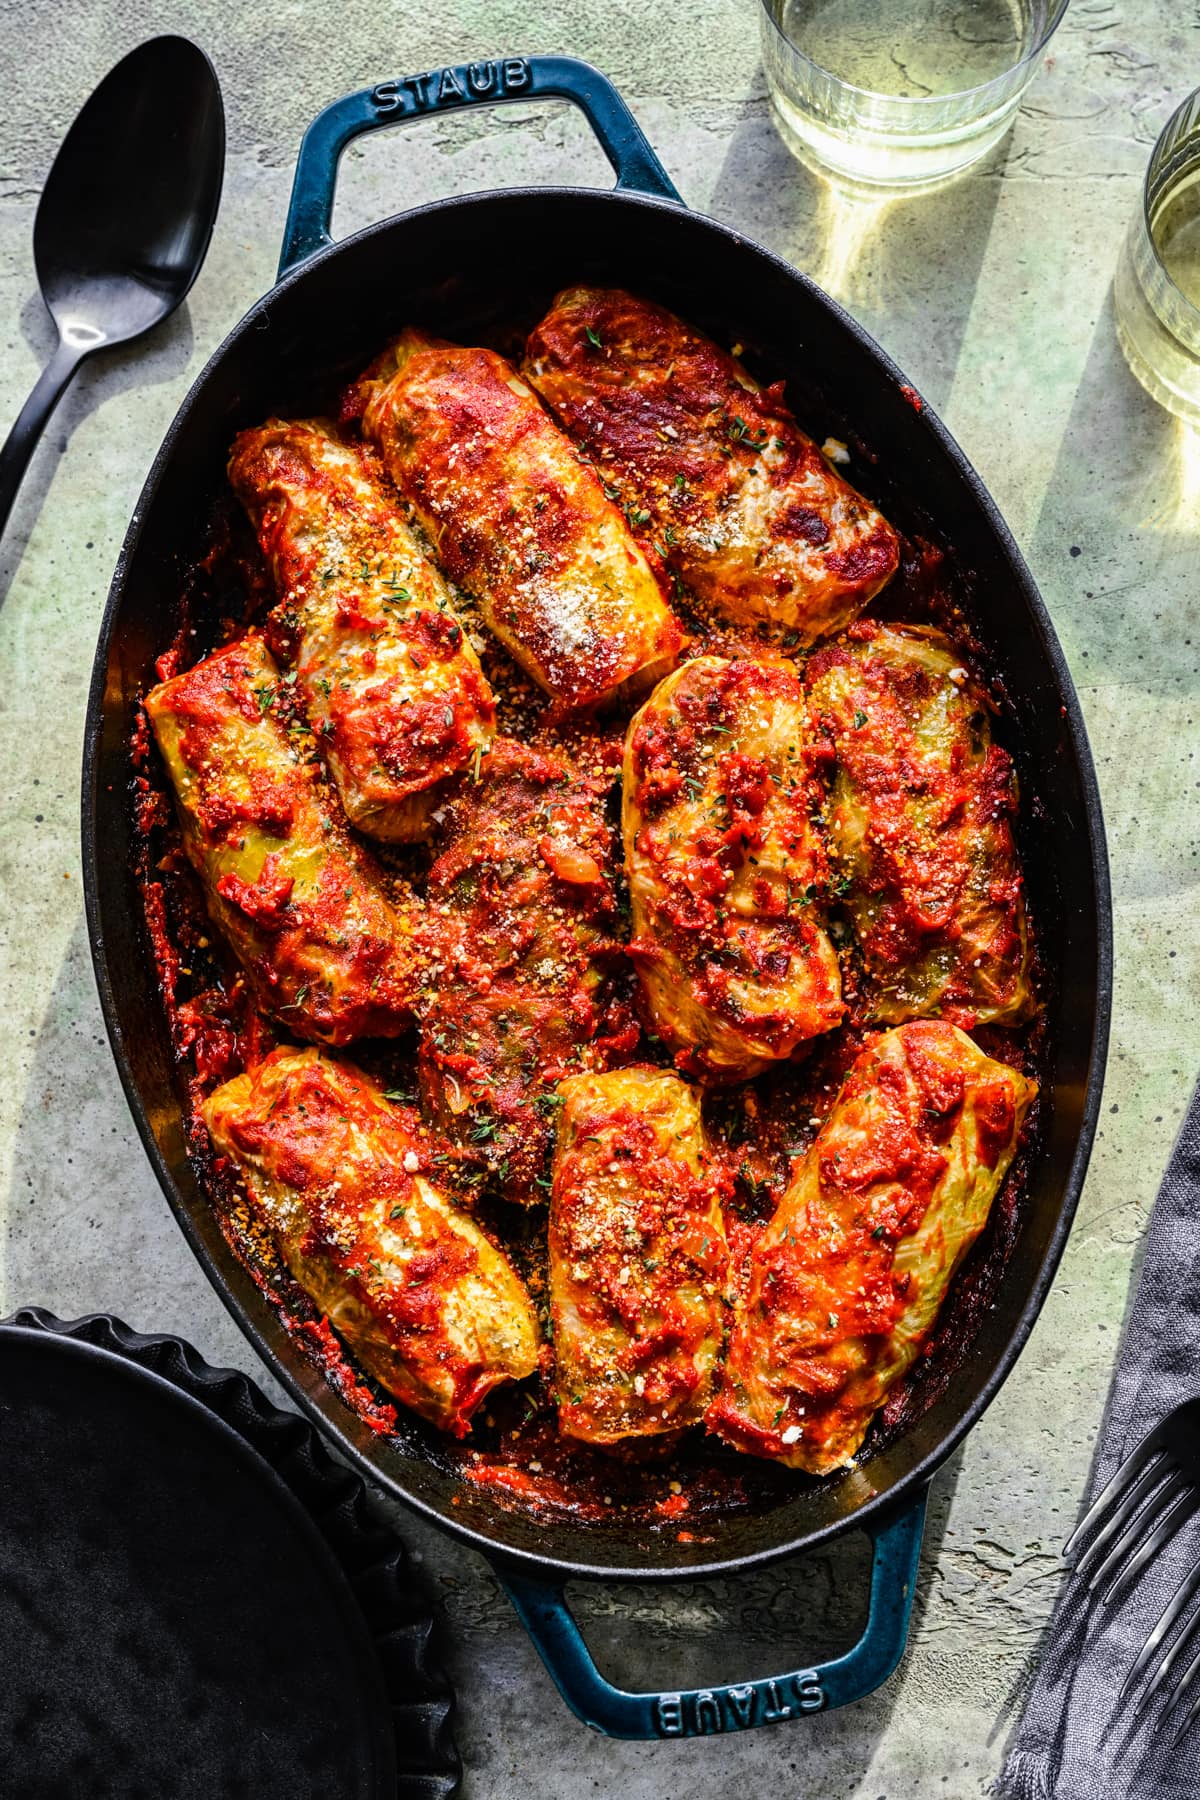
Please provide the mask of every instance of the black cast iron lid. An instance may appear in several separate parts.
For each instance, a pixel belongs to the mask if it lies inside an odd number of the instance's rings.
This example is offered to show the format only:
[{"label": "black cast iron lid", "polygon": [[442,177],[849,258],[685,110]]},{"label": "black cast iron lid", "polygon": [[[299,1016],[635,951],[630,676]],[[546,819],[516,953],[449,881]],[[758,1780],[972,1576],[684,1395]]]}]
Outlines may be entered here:
[{"label": "black cast iron lid", "polygon": [[322,1800],[439,1800],[457,1790],[457,1759],[447,1733],[448,1691],[423,1665],[430,1618],[422,1601],[414,1608],[400,1548],[362,1514],[362,1484],[332,1463],[304,1421],[276,1410],[244,1377],[210,1368],[177,1339],[140,1337],[105,1317],[67,1325],[30,1309],[0,1327],[0,1789],[34,1800],[273,1800],[320,1793]]}]

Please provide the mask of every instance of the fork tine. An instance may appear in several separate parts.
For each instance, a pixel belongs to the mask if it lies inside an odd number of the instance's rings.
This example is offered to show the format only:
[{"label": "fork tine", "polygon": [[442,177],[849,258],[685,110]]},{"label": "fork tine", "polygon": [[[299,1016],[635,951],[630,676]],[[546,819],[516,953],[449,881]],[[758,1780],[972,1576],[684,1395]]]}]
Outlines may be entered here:
[{"label": "fork tine", "polygon": [[1176,1498],[1190,1485],[1182,1472],[1176,1471],[1156,1490],[1147,1506],[1135,1516],[1112,1545],[1102,1563],[1090,1577],[1087,1584],[1091,1593],[1106,1587],[1142,1539],[1147,1530],[1152,1529],[1162,1517],[1164,1506],[1172,1508]]},{"label": "fork tine", "polygon": [[1168,1474],[1172,1466],[1163,1455],[1152,1460],[1135,1483],[1131,1486],[1076,1563],[1076,1576],[1085,1580],[1097,1563],[1103,1559],[1110,1543],[1125,1527]]},{"label": "fork tine", "polygon": [[[1200,1561],[1182,1581],[1154,1626],[1128,1674],[1118,1697],[1118,1703],[1123,1701],[1147,1667],[1200,1585]],[[1200,1619],[1198,1611],[1168,1656],[1176,1654],[1180,1643],[1186,1640]],[[1162,1669],[1161,1664],[1147,1696],[1154,1691],[1161,1679]]]},{"label": "fork tine", "polygon": [[1157,1434],[1152,1432],[1136,1448],[1114,1474],[1065,1543],[1062,1554],[1065,1560],[1069,1560],[1080,1540],[1089,1530],[1143,1472],[1149,1460],[1157,1454],[1159,1446],[1151,1441]]},{"label": "fork tine", "polygon": [[[1169,1699],[1164,1712],[1164,1719],[1174,1708],[1193,1681],[1200,1668],[1200,1652],[1198,1652],[1183,1675]],[[1177,1744],[1190,1728],[1200,1710],[1200,1696],[1196,1697],[1174,1735],[1172,1745]]]},{"label": "fork tine", "polygon": [[[1119,1702],[1132,1686],[1200,1586],[1200,1562],[1181,1584],[1147,1641],[1122,1690]],[[1200,1608],[1188,1620],[1174,1643],[1163,1657],[1144,1693],[1137,1710],[1144,1711],[1166,1680],[1200,1624]]]},{"label": "fork tine", "polygon": [[[1200,1494],[1188,1484],[1166,1511],[1160,1513],[1157,1525],[1143,1541],[1123,1569],[1119,1570],[1101,1597],[1100,1604],[1109,1605],[1115,1603],[1117,1596],[1127,1590],[1183,1523],[1192,1516],[1200,1505]],[[1186,1478],[1181,1475],[1178,1480],[1186,1483]]]}]

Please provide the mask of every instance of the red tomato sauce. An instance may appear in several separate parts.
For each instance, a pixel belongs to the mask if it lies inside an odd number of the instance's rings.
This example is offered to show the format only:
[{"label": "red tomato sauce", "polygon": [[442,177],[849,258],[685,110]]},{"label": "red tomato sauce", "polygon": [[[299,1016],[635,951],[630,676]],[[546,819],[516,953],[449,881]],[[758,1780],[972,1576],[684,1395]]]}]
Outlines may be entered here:
[{"label": "red tomato sauce", "polygon": [[[625,1525],[634,1533],[703,1542],[705,1519],[771,1508],[813,1478],[737,1455],[698,1430],[601,1450],[560,1437],[555,1421],[549,1344],[535,1377],[491,1394],[461,1445],[434,1432],[397,1407],[348,1357],[331,1327],[287,1273],[228,1173],[213,1156],[198,1112],[205,1095],[279,1044],[283,1034],[253,1008],[244,979],[206,914],[200,888],[182,850],[166,778],[139,711],[133,743],[137,868],[149,943],[178,1066],[185,1127],[195,1166],[231,1247],[270,1301],[300,1352],[372,1432],[453,1468],[498,1503],[525,1513]],[[552,704],[491,638],[481,658],[497,700],[498,730],[535,753],[572,762],[608,835],[608,852],[546,833],[534,881],[591,890],[611,882],[611,914],[603,921],[615,963],[602,1011],[576,997],[566,1029],[599,1045],[602,1063],[673,1062],[641,1010],[632,969],[621,951],[629,932],[615,821],[626,714],[607,722],[556,719]],[[843,1076],[869,1037],[847,933],[838,934],[835,908],[833,934],[842,952],[845,1021],[794,1062],[737,1087],[705,1095],[706,1129],[721,1151],[727,1183],[726,1226],[735,1289],[759,1233],[836,1097]],[[1038,1133],[1036,1102],[1010,1176],[913,1372],[891,1393],[867,1440],[868,1451],[905,1430],[943,1394],[992,1300],[1017,1234],[1029,1158]],[[274,596],[256,545],[231,500],[214,519],[209,553],[193,573],[180,629],[159,663],[160,678],[173,674],[262,620]],[[469,1204],[480,1224],[505,1246],[547,1324],[545,1213],[516,1207],[495,1195],[479,1149],[430,1127],[430,1176]],[[900,572],[871,609],[873,617],[937,623],[975,665],[978,649],[935,546],[902,539]],[[420,1086],[416,1039],[353,1043],[346,1054],[385,1082],[390,1096],[415,1104]],[[742,657],[793,648],[784,632],[714,625],[687,611],[675,601],[691,634],[689,653]],[[973,1034],[989,1055],[1037,1073],[1045,1035],[1042,1015],[1020,1032],[983,1027]],[[761,770],[733,757],[726,772],[733,830],[752,838],[762,803]],[[423,893],[431,869],[428,850],[373,850],[396,875]],[[547,1189],[553,1106],[529,1151],[531,1169],[543,1158],[540,1186]],[[484,959],[466,960],[464,984],[484,994],[497,975]],[[645,779],[670,784],[679,770],[649,758]],[[534,1031],[558,1029],[563,1014],[552,1009],[529,1020]],[[464,599],[463,625],[476,625]]]}]

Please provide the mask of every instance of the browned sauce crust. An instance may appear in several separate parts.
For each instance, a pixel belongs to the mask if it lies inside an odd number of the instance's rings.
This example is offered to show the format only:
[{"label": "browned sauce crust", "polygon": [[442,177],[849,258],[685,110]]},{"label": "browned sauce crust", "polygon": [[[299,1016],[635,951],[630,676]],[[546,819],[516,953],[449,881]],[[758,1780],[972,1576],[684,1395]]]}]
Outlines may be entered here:
[{"label": "browned sauce crust", "polygon": [[563,291],[529,338],[523,370],[567,430],[586,448],[609,487],[688,589],[713,613],[739,622],[763,620],[791,628],[806,645],[846,626],[893,576],[898,564],[898,537],[886,520],[829,465],[784,404],[781,384],[763,390],[736,358],[663,308],[619,289],[579,287]]},{"label": "browned sauce crust", "polygon": [[486,1170],[489,1181],[525,1205],[546,1200],[556,1109],[554,1087],[568,1073],[604,1067],[607,1059],[638,1034],[611,999],[608,976],[618,956],[611,836],[594,789],[563,755],[533,751],[502,737],[481,763],[478,778],[463,778],[439,821],[445,846],[429,873],[425,938],[429,947],[421,985],[422,1030],[419,1063],[421,1090],[432,1118]]},{"label": "browned sauce crust", "polygon": [[663,596],[658,578],[623,517],[516,370],[492,350],[449,345],[408,330],[374,370],[362,425],[451,578],[473,593],[490,628],[515,658],[565,709],[590,708],[629,691],[644,690],[676,661],[683,635]]}]

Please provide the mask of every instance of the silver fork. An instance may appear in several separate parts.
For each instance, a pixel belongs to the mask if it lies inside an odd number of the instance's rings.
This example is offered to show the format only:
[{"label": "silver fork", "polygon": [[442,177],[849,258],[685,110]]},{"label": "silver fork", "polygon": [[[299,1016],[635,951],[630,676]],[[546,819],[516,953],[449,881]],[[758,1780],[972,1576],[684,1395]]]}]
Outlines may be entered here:
[{"label": "silver fork", "polygon": [[[1111,1605],[1128,1590],[1178,1530],[1200,1507],[1200,1398],[1180,1404],[1142,1440],[1105,1487],[1063,1548],[1068,1561],[1086,1536],[1099,1526],[1076,1566],[1076,1574],[1103,1605]],[[1151,1632],[1127,1676],[1117,1701],[1118,1708],[1142,1677],[1200,1589],[1200,1559],[1179,1586]],[[1139,1717],[1167,1682],[1200,1625],[1199,1606],[1190,1615],[1155,1670],[1133,1713]],[[1166,1719],[1200,1675],[1200,1649],[1171,1689],[1163,1714]],[[1175,1732],[1176,1743],[1187,1732],[1200,1712],[1199,1693]]]}]

